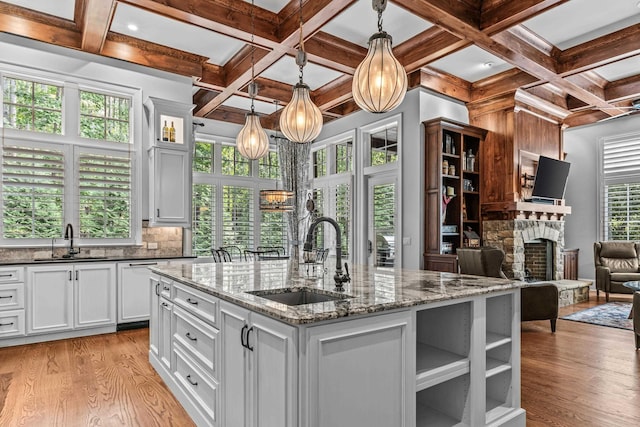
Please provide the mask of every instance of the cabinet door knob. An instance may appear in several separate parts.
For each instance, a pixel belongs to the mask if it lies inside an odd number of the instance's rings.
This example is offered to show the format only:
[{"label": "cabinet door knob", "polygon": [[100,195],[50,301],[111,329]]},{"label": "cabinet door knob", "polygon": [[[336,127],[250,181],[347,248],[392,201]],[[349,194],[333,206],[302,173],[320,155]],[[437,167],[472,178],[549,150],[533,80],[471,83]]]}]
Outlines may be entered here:
[{"label": "cabinet door knob", "polygon": [[192,341],[197,341],[197,337],[195,337],[191,336],[190,332],[187,332],[186,335],[186,337]]},{"label": "cabinet door knob", "polygon": [[250,346],[249,342],[250,334],[253,330],[254,329],[253,326],[249,328],[246,335],[246,348],[253,352],[254,348],[253,346]]},{"label": "cabinet door knob", "polygon": [[248,327],[249,326],[245,324],[242,328],[241,331],[241,345],[246,348],[247,348],[247,344],[245,342],[245,331]]},{"label": "cabinet door knob", "polygon": [[198,382],[193,380],[192,379],[190,374],[189,373],[186,377],[186,378],[189,382],[191,384],[194,386],[197,386],[198,384]]}]

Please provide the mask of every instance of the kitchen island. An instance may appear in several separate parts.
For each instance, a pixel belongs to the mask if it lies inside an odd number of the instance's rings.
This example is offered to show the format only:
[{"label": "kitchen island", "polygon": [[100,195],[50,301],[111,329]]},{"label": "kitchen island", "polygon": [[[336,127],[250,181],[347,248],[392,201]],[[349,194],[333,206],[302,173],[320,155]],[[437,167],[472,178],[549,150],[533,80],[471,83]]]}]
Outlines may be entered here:
[{"label": "kitchen island", "polygon": [[152,315],[150,325],[150,362],[198,425],[233,426],[413,426],[494,425],[525,426],[525,412],[520,406],[520,281],[427,271],[373,269],[356,265],[343,293],[335,293],[332,275],[284,260],[243,263],[195,263],[151,268]]}]

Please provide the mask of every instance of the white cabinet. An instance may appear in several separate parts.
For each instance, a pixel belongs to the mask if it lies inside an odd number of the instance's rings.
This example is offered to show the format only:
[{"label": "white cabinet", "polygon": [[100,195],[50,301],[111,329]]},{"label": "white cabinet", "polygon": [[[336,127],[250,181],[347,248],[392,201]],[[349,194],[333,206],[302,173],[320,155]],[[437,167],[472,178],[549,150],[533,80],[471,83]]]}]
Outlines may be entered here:
[{"label": "white cabinet", "polygon": [[192,130],[192,111],[194,105],[174,102],[157,98],[149,97],[145,102],[148,116],[149,142],[148,146],[149,166],[149,226],[175,226],[190,227],[191,219],[191,174]]},{"label": "white cabinet", "polygon": [[221,365],[222,370],[220,379],[222,411],[222,425],[227,427],[246,426],[271,426],[292,427],[297,426],[297,332],[296,328],[228,303],[220,301]]},{"label": "white cabinet", "polygon": [[118,324],[148,321],[151,313],[151,301],[149,291],[149,266],[155,266],[159,264],[157,261],[142,261],[140,262],[134,262],[118,263],[117,268],[117,273],[118,277],[117,282],[117,320]]},{"label": "white cabinet", "polygon": [[305,376],[302,380],[302,402],[309,402],[303,415],[302,426],[316,427],[348,426],[353,427],[384,426],[413,426],[411,395],[414,391],[413,374],[415,347],[412,332],[412,313],[408,310],[397,312],[309,327],[307,333],[307,355]]},{"label": "white cabinet", "polygon": [[24,267],[7,267],[5,268],[0,268],[0,338],[18,337],[25,334],[24,284]]},{"label": "white cabinet", "polygon": [[151,273],[150,286],[151,295],[150,320],[150,350],[151,356],[155,358],[166,372],[170,372],[171,364],[170,356],[171,352],[171,314],[172,304],[170,299],[172,280]]},{"label": "white cabinet", "polygon": [[61,264],[32,267],[27,267],[27,291],[28,299],[27,334],[34,334],[96,327],[108,325],[115,325],[115,268],[113,264],[87,263],[83,265],[71,264]]}]

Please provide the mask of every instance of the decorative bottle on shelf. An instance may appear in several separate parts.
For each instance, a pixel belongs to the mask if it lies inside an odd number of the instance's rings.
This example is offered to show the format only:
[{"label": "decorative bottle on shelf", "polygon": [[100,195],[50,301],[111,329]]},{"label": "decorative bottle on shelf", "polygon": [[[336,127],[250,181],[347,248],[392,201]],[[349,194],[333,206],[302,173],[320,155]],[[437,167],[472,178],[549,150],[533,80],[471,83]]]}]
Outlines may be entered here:
[{"label": "decorative bottle on shelf", "polygon": [[175,142],[175,132],[174,123],[172,120],[171,125],[171,126],[169,129],[169,142]]},{"label": "decorative bottle on shelf", "polygon": [[164,124],[164,125],[162,128],[162,141],[169,141],[169,129],[167,125],[167,121],[165,119]]},{"label": "decorative bottle on shelf", "polygon": [[471,149],[470,148],[467,157],[468,168],[466,168],[470,171],[475,171],[475,156],[473,153]]}]

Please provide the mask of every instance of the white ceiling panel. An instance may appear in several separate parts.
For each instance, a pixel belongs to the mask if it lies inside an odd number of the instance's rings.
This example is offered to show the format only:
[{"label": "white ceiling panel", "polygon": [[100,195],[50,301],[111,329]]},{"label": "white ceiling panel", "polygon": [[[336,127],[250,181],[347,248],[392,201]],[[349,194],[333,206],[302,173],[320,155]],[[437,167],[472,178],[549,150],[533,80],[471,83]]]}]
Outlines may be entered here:
[{"label": "white ceiling panel", "polygon": [[524,22],[525,26],[552,44],[562,50],[566,49],[634,24],[640,23],[640,10],[638,6],[638,0],[571,0],[531,19]]},{"label": "white ceiling panel", "polygon": [[[223,65],[244,46],[243,42],[199,27],[174,20],[119,2],[111,27],[112,31],[147,41],[207,57],[210,63],[218,65]],[[131,23],[137,26],[138,30],[133,32],[130,28]]]},{"label": "white ceiling panel", "polygon": [[[323,27],[322,31],[326,32],[364,47],[368,46],[369,37],[377,31],[377,12],[373,10],[371,0],[359,0]],[[433,25],[429,22],[424,20],[389,2],[386,9],[383,13],[383,30],[393,37],[393,45],[396,46],[424,31]]]},{"label": "white ceiling panel", "polygon": [[[255,0],[254,4],[259,7],[270,11],[274,13],[278,13],[285,6],[290,2],[287,0]],[[246,2],[251,3],[251,0],[245,0]]]},{"label": "white ceiling panel", "polygon": [[459,77],[470,82],[474,82],[507,70],[513,68],[510,64],[476,46],[470,46],[429,64],[429,66],[433,67]]},{"label": "white ceiling panel", "polygon": [[[241,96],[233,95],[225,101],[222,105],[224,106],[237,108],[245,110],[250,112],[251,102],[250,98]],[[258,100],[254,100],[254,110],[258,113],[265,115],[270,115],[276,111],[275,105],[276,104]],[[279,104],[278,109],[280,109],[283,107]]]},{"label": "white ceiling panel", "polygon": [[[262,77],[292,85],[298,84],[299,79],[299,69],[295,62],[295,59],[291,56],[286,55],[259,75]],[[304,82],[309,86],[312,91],[343,75],[341,73],[313,63],[308,62],[304,69]]]},{"label": "white ceiling panel", "polygon": [[640,69],[640,56],[636,56],[594,69],[594,71],[604,78],[609,81],[613,81],[636,75]]},{"label": "white ceiling panel", "polygon": [[2,0],[2,1],[22,7],[62,18],[73,21],[74,20],[75,0]]}]

